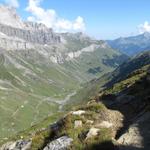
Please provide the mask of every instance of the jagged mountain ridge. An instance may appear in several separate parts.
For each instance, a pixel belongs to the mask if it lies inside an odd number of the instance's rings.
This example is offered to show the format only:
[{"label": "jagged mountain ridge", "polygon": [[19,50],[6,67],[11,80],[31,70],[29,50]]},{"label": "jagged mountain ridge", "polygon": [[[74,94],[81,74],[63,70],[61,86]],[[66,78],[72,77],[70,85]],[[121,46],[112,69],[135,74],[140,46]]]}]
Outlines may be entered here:
[{"label": "jagged mountain ridge", "polygon": [[1,5],[0,8],[0,29],[1,47],[7,49],[29,49],[34,48],[33,44],[46,44],[50,45],[51,44],[55,44],[60,43],[60,37],[53,33],[52,29],[48,28],[44,25],[39,23],[25,22],[23,22],[16,12],[15,9],[10,7]]},{"label": "jagged mountain ridge", "polygon": [[145,50],[149,50],[150,48],[150,42],[149,44],[150,38],[150,34],[149,32],[145,32],[145,33],[139,35],[128,37],[123,37],[113,40],[108,40],[107,43],[113,48],[121,51],[126,54],[131,56],[136,55],[136,54],[141,52]]},{"label": "jagged mountain ridge", "polygon": [[53,29],[46,28],[46,26],[44,30],[39,29],[41,30],[34,28],[33,29],[31,28],[30,30],[26,29],[27,30],[23,29],[16,28],[9,26],[8,26],[1,24],[0,27],[0,31],[4,34],[9,37],[18,37],[16,38],[21,39],[29,43],[42,44],[53,44],[53,43],[55,44],[60,43],[60,37],[55,35],[52,30]]}]

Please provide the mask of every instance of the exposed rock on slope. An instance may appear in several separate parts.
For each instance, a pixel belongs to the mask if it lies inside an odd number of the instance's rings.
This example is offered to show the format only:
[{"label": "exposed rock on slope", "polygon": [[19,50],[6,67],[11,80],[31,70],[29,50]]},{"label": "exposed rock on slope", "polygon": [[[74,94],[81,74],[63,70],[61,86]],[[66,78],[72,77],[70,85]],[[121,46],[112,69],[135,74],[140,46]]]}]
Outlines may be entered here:
[{"label": "exposed rock on slope", "polygon": [[53,141],[44,148],[44,150],[62,150],[60,149],[64,150],[62,149],[67,149],[71,144],[73,140],[73,139],[70,138],[66,136],[63,136]]},{"label": "exposed rock on slope", "polygon": [[[76,150],[77,149],[88,149],[90,150],[95,148],[98,143],[102,146],[99,147],[103,148],[102,143],[105,142],[110,141],[115,137],[117,129],[118,130],[121,126],[122,128],[122,116],[119,112],[115,111],[109,110],[102,104],[101,103],[91,102],[92,103],[80,107],[75,109],[74,111],[70,112],[58,121],[55,123],[50,125],[48,129],[45,129],[38,132],[32,135],[32,144],[30,144],[30,149],[37,150],[35,149],[51,150],[72,149]],[[10,150],[13,144],[14,148],[17,142],[12,142],[9,145],[10,141],[2,146],[1,150],[5,150],[5,146],[9,150]],[[80,120],[81,123],[82,121],[82,126],[77,126],[79,127],[74,128],[74,123]],[[81,114],[76,115],[78,110],[82,111],[86,112]],[[105,147],[109,148],[113,148],[113,145],[108,145]],[[23,147],[19,149],[23,150]],[[25,143],[26,139],[24,142]]]},{"label": "exposed rock on slope", "polygon": [[23,140],[19,140],[15,142],[9,142],[3,145],[0,149],[1,150],[30,150],[31,146],[31,141],[30,140],[28,141]]},{"label": "exposed rock on slope", "polygon": [[142,114],[136,118],[134,123],[133,124],[129,126],[128,130],[122,135],[121,136],[118,140],[118,142],[120,145],[120,149],[123,150],[128,150],[141,149],[148,150],[149,148],[149,141],[150,137],[149,133],[150,129],[149,125],[150,123],[150,112],[146,112]]},{"label": "exposed rock on slope", "polygon": [[1,4],[0,9],[0,43],[2,48],[10,50],[11,49],[30,49],[34,47],[33,44],[56,44],[60,43],[60,37],[55,34],[54,33],[53,31],[42,24],[33,23],[27,22],[23,22],[19,16],[17,14],[14,8],[6,7],[8,6],[2,6]]},{"label": "exposed rock on slope", "polygon": [[[45,29],[32,28],[26,29],[27,28],[22,29],[16,28],[9,26],[5,26],[7,25],[0,24],[0,32],[4,34],[9,37],[15,37],[21,40],[23,40],[29,43],[42,44],[55,44],[60,43],[60,37],[53,33],[52,29],[50,29],[46,27],[45,28]],[[2,38],[4,38],[3,36]]]}]

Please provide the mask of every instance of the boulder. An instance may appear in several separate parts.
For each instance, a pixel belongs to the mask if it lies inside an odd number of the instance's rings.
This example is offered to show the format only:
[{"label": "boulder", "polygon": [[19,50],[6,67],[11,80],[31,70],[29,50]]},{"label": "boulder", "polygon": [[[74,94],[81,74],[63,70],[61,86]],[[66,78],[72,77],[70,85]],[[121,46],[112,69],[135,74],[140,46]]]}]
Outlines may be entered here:
[{"label": "boulder", "polygon": [[64,150],[68,148],[71,144],[73,140],[74,139],[67,137],[69,136],[63,136],[49,143],[44,149],[45,150]]},{"label": "boulder", "polygon": [[82,127],[82,121],[80,120],[75,120],[74,124],[74,128],[78,128]]},{"label": "boulder", "polygon": [[3,145],[0,149],[1,150],[27,150],[31,149],[31,141],[23,140],[19,140],[15,142],[9,142]]},{"label": "boulder", "polygon": [[79,110],[77,111],[73,111],[72,114],[75,115],[79,115],[79,116],[86,113],[85,112],[84,110]]},{"label": "boulder", "polygon": [[144,148],[143,142],[143,138],[140,134],[140,132],[138,126],[131,126],[126,133],[125,133],[119,138],[117,142],[121,145],[125,146],[127,145],[131,145],[137,148],[138,150],[138,148],[140,149]]},{"label": "boulder", "polygon": [[0,150],[13,150],[15,147],[16,143],[14,142],[7,142],[6,144],[2,145],[2,148],[1,146]]},{"label": "boulder", "polygon": [[88,139],[94,136],[97,136],[99,131],[100,131],[100,129],[92,127],[89,131],[86,136],[86,139]]}]

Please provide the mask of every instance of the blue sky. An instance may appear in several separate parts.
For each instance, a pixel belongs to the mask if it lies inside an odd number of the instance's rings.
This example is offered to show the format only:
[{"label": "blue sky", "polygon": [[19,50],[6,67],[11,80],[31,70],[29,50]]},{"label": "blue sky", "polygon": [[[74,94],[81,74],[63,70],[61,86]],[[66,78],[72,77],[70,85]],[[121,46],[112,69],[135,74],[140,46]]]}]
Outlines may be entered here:
[{"label": "blue sky", "polygon": [[[150,22],[150,0],[92,0],[22,0],[18,1],[19,6],[15,5],[20,16],[25,20],[35,21],[44,23],[50,27],[53,27],[56,31],[60,32],[67,31],[71,31],[76,32],[82,30],[92,36],[102,39],[111,39],[122,36],[134,35],[140,33],[138,32],[150,31],[150,24],[147,22]],[[6,3],[10,5],[16,4],[17,0],[0,0],[0,3]],[[138,30],[140,25],[140,31]]]}]

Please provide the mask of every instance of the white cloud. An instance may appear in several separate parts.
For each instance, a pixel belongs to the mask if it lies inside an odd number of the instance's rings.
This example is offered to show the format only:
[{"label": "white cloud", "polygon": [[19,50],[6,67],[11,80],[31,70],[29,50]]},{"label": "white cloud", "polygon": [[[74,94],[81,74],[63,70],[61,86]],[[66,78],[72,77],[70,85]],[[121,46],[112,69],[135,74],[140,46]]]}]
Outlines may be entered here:
[{"label": "white cloud", "polygon": [[75,20],[71,21],[63,18],[60,18],[57,14],[55,10],[51,9],[46,9],[48,10],[43,9],[40,5],[40,2],[42,2],[42,0],[29,0],[28,7],[27,6],[26,11],[30,12],[31,14],[32,15],[27,18],[28,20],[29,21],[33,21],[42,23],[58,32],[75,31],[84,31],[85,29],[85,24],[84,19],[80,16],[78,16]]},{"label": "white cloud", "polygon": [[82,28],[83,29],[85,29],[85,25],[84,21],[82,17],[78,16],[74,23],[73,22],[73,26],[74,30],[78,30]]},{"label": "white cloud", "polygon": [[19,4],[18,0],[5,0],[5,3],[10,6],[16,8],[20,7],[19,6]]},{"label": "white cloud", "polygon": [[149,32],[150,32],[150,23],[147,21],[145,21],[144,24],[142,24],[138,26],[139,30],[140,33]]}]

